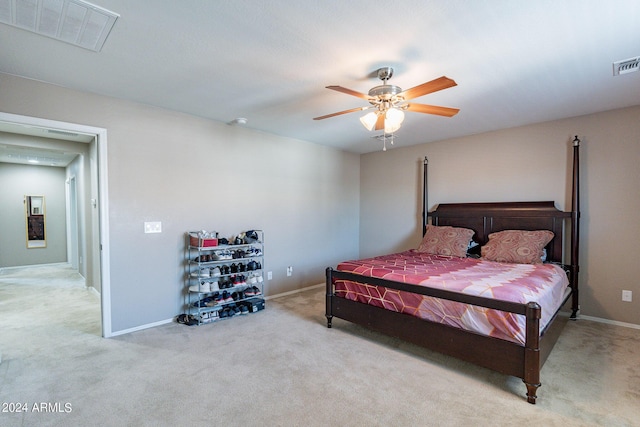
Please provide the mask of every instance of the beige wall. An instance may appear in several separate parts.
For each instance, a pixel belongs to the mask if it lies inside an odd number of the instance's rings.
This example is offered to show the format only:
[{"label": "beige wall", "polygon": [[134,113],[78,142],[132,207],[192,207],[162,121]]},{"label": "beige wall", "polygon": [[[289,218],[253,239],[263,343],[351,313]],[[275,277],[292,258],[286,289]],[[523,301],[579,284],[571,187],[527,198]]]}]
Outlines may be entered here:
[{"label": "beige wall", "polygon": [[[7,267],[65,262],[67,258],[66,224],[65,207],[65,168],[4,163],[0,162],[0,268]],[[24,200],[26,195],[35,195],[44,196],[45,207],[45,229],[46,247],[28,249],[26,243],[26,222]],[[4,135],[0,134],[0,142]]]},{"label": "beige wall", "polygon": [[[640,194],[635,187],[640,180],[640,107],[527,126],[456,139],[368,154],[360,156],[298,140],[285,138],[159,109],[0,74],[0,111],[105,128],[108,132],[109,200],[113,332],[168,319],[181,311],[183,234],[187,229],[214,228],[226,235],[249,228],[264,228],[266,237],[266,267],[273,272],[273,281],[267,283],[267,294],[290,291],[321,282],[324,268],[344,259],[415,247],[421,238],[421,160],[428,155],[430,166],[430,207],[447,201],[555,200],[559,208],[566,209],[570,140],[577,133],[582,140],[581,313],[640,325],[640,264],[635,259],[635,247],[640,238]],[[143,221],[162,221],[162,235],[144,235]],[[621,289],[634,291],[634,303],[621,303]],[[294,276],[287,278],[285,272],[288,265],[294,266]]]},{"label": "beige wall", "polygon": [[[169,111],[0,74],[0,111],[103,128],[107,129],[111,282],[111,305],[112,329],[114,333],[169,319],[183,311],[184,233],[189,230],[214,229],[226,236],[253,228],[265,231],[265,268],[273,273],[273,280],[266,283],[266,295],[272,295],[322,283],[325,267],[358,255],[359,205],[359,156],[308,142],[281,137]],[[162,234],[143,234],[144,221],[162,221]],[[294,266],[294,276],[286,277],[286,266]]]},{"label": "beige wall", "polygon": [[[427,155],[429,162],[429,210],[439,203],[542,200],[554,200],[559,209],[570,209],[570,142],[576,134],[581,138],[581,202],[580,291],[582,314],[640,325],[640,268],[636,248],[640,239],[640,166],[640,106],[603,113],[503,130],[461,138],[361,155],[361,199],[360,254],[366,256],[416,247],[420,241],[421,227],[421,161]],[[633,291],[634,302],[621,302],[622,289]]]}]

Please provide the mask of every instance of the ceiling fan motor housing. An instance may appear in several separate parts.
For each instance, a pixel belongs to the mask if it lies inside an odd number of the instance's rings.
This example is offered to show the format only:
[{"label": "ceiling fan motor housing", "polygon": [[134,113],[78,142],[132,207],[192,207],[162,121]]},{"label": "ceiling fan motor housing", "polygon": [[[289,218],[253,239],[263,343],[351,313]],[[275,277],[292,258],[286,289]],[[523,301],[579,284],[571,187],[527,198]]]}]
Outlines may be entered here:
[{"label": "ceiling fan motor housing", "polygon": [[383,85],[377,86],[369,90],[368,94],[370,97],[377,98],[380,100],[388,101],[389,100],[403,91],[400,87],[393,85],[387,85]]}]

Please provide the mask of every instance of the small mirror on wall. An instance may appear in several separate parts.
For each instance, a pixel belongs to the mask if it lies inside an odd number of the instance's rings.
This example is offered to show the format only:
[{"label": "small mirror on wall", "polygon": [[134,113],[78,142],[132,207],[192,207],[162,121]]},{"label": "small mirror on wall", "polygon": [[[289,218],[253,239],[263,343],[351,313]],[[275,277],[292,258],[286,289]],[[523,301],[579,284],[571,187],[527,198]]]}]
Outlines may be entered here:
[{"label": "small mirror on wall", "polygon": [[46,247],[46,223],[45,200],[44,196],[26,195],[24,201],[25,205],[26,225],[26,238],[27,248],[42,248]]}]

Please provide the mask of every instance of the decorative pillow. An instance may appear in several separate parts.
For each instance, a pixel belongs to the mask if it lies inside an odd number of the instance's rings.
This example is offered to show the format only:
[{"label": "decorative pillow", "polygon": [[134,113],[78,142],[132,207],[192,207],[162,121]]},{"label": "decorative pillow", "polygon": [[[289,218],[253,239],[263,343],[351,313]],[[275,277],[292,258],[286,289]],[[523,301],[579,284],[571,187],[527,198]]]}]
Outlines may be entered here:
[{"label": "decorative pillow", "polygon": [[470,229],[447,226],[439,226],[427,225],[426,232],[422,241],[417,250],[418,252],[422,252],[439,255],[465,257],[468,245],[472,238],[474,231]]},{"label": "decorative pillow", "polygon": [[493,261],[526,264],[541,264],[544,248],[554,238],[554,233],[546,230],[529,231],[519,230],[506,230],[499,232],[493,233],[489,235],[489,241],[481,249],[481,254],[484,259]]}]

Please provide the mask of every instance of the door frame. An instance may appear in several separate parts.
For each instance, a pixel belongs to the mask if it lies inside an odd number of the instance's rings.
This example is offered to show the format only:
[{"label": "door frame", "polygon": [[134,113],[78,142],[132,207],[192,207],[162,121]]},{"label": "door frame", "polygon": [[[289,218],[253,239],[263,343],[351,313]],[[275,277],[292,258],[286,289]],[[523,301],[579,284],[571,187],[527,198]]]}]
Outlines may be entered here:
[{"label": "door frame", "polygon": [[77,180],[75,174],[67,179],[67,208],[68,212],[67,219],[67,249],[68,255],[67,257],[73,269],[79,269],[79,253],[78,228],[78,216],[77,193]]},{"label": "door frame", "polygon": [[0,112],[0,121],[12,124],[77,133],[81,133],[95,136],[94,140],[96,145],[97,158],[97,165],[98,197],[99,235],[95,242],[99,245],[100,259],[92,268],[98,268],[100,272],[100,289],[102,328],[102,336],[107,338],[112,336],[110,278],[109,215],[108,203],[109,199],[108,194],[107,134],[107,129],[73,123],[59,121]]}]

